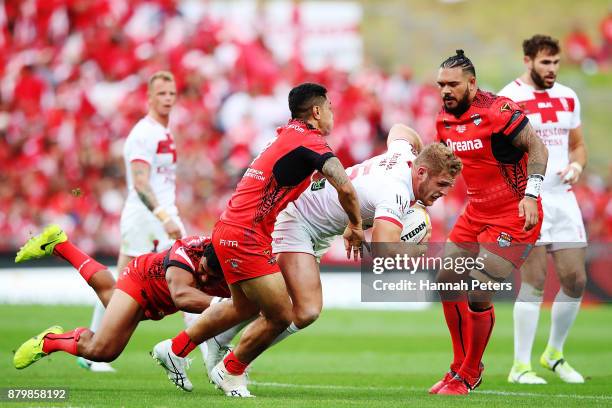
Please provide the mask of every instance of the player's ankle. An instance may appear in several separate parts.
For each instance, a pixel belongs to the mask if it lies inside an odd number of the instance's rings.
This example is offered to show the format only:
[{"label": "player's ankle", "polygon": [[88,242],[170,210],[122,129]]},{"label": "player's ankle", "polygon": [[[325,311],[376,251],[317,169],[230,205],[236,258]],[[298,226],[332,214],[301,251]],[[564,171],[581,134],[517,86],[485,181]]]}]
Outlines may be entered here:
[{"label": "player's ankle", "polygon": [[225,368],[230,374],[235,375],[242,375],[245,371],[249,364],[241,361],[235,356],[232,350],[224,359],[223,361]]}]

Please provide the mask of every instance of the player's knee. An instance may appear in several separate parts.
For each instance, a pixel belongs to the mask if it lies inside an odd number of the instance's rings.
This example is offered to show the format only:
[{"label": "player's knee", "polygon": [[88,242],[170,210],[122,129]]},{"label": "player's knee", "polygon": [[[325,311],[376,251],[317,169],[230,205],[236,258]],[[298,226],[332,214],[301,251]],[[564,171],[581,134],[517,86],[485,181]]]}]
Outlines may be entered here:
[{"label": "player's knee", "polygon": [[102,342],[94,340],[87,348],[85,357],[91,360],[99,362],[111,362],[115,360],[120,354],[121,350],[114,347],[106,342]]},{"label": "player's knee", "polygon": [[301,308],[295,312],[295,316],[293,322],[296,326],[300,328],[304,328],[308,326],[318,319],[321,311],[321,307],[312,306],[308,306],[310,307]]},{"label": "player's knee", "polygon": [[266,316],[266,318],[271,326],[282,330],[290,325],[293,317],[291,309],[281,309],[276,313]]},{"label": "player's knee", "polygon": [[539,275],[538,277],[532,278],[528,283],[533,287],[536,289],[541,291],[544,290],[545,284],[545,276],[540,277]]},{"label": "player's knee", "polygon": [[561,280],[561,285],[563,289],[564,293],[571,297],[577,298],[581,297],[585,289],[586,285],[586,276],[582,273],[576,273],[578,274],[573,274],[562,279]]}]

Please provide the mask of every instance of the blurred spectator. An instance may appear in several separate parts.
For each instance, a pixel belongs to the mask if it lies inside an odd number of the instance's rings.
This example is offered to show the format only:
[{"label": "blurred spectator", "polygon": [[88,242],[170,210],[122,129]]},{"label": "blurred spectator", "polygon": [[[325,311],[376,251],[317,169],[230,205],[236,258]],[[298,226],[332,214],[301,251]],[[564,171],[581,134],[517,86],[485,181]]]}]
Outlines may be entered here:
[{"label": "blurred spectator", "polygon": [[595,48],[589,36],[583,29],[581,25],[576,23],[570,33],[565,38],[565,54],[569,61],[575,64],[581,65],[586,60],[594,59],[596,53]]},{"label": "blurred spectator", "polygon": [[602,39],[602,44],[600,53],[599,58],[599,62],[605,67],[603,68],[609,69],[612,65],[612,7],[610,7],[608,14],[604,18],[600,24],[600,31]]}]

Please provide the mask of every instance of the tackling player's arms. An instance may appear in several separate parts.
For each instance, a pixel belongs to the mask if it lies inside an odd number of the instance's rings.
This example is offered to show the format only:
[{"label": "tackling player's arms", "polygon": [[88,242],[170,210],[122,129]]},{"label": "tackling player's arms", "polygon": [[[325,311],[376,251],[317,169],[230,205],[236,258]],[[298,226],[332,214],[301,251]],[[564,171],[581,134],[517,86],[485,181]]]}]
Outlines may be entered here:
[{"label": "tackling player's arms", "polygon": [[196,288],[196,280],[193,274],[185,270],[175,266],[169,266],[166,271],[166,279],[172,299],[176,307],[182,311],[194,313],[202,313],[210,304],[212,297],[208,295]]},{"label": "tackling player's arms", "polygon": [[512,143],[513,145],[528,154],[528,158],[527,171],[528,175],[538,174],[543,175],[545,174],[548,160],[548,151],[546,147],[537,135],[529,123],[527,123],[521,131],[513,138]]},{"label": "tackling player's arms", "polygon": [[343,166],[337,157],[331,157],[326,160],[322,168],[322,173],[330,183],[337,191],[340,203],[347,214],[350,222],[353,226],[361,228],[362,223],[359,206],[359,203],[356,191],[349,179]]},{"label": "tackling player's arms", "polygon": [[337,157],[331,157],[327,159],[322,167],[321,171],[330,183],[337,191],[339,202],[349,218],[349,223],[343,235],[347,257],[350,258],[351,249],[353,252],[354,259],[357,260],[359,255],[363,255],[362,245],[365,240],[362,224],[359,202],[356,191],[349,179],[343,166]]}]

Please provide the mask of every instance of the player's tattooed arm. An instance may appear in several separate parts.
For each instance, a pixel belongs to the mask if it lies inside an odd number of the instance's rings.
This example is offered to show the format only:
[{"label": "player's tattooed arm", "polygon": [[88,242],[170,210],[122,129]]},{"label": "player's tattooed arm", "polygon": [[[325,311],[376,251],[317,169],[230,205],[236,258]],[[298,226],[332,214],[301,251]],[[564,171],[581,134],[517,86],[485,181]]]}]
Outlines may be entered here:
[{"label": "player's tattooed arm", "polygon": [[349,218],[349,223],[343,234],[343,239],[349,260],[352,253],[355,260],[363,256],[363,244],[365,240],[363,229],[359,202],[356,191],[349,179],[344,168],[338,158],[334,157],[330,157],[325,162],[321,171],[325,176],[329,182],[337,191],[339,202]]},{"label": "player's tattooed arm", "polygon": [[158,206],[158,202],[149,181],[150,171],[150,167],[148,163],[137,161],[133,161],[130,165],[135,189],[140,199],[147,208],[152,211]]},{"label": "player's tattooed arm", "polygon": [[322,173],[330,183],[337,191],[340,202],[347,214],[351,223],[361,227],[361,217],[359,208],[359,204],[356,192],[346,173],[346,171],[337,157],[331,157],[326,160],[322,168]]},{"label": "player's tattooed arm", "polygon": [[512,144],[528,154],[528,158],[527,171],[528,175],[537,174],[544,175],[546,172],[548,157],[548,151],[529,123],[527,123],[521,131],[516,135],[512,141]]}]

